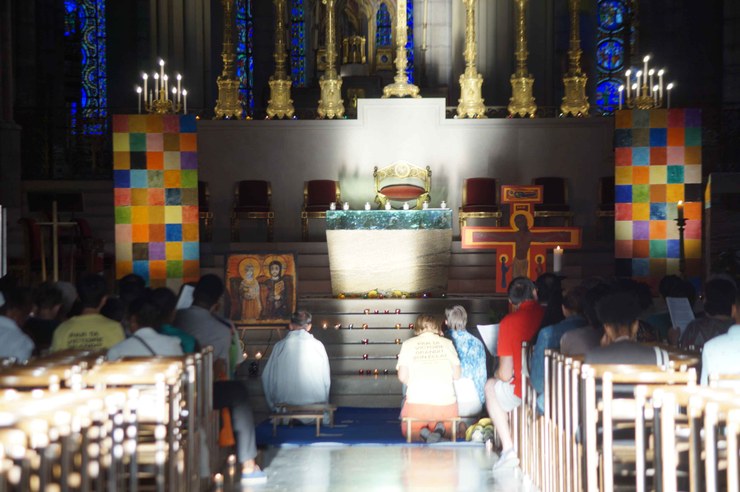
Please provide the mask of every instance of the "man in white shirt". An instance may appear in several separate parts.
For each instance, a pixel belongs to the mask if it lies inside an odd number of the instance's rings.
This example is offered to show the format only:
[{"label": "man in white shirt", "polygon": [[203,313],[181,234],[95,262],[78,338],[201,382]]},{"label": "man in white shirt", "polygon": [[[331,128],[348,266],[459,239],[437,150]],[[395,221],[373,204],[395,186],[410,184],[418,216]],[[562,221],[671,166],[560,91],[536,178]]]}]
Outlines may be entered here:
[{"label": "man in white shirt", "polygon": [[108,360],[116,360],[126,356],[175,356],[184,355],[179,338],[160,334],[157,330],[161,321],[161,313],[158,305],[149,297],[145,295],[134,300],[129,304],[128,313],[129,317],[128,322],[132,336],[110,348],[107,354]]},{"label": "man in white shirt", "polygon": [[7,289],[4,295],[0,291],[0,357],[11,357],[20,362],[24,362],[28,360],[34,349],[34,343],[20,328],[27,320],[32,309],[30,290],[26,288],[18,287],[11,289]]},{"label": "man in white shirt", "polygon": [[709,374],[736,374],[740,373],[740,366],[737,362],[738,354],[740,351],[740,290],[739,288],[735,303],[732,309],[732,314],[736,324],[731,326],[726,334],[718,336],[705,343],[702,354],[702,361],[701,384],[708,385],[708,378]]},{"label": "man in white shirt", "polygon": [[275,412],[276,404],[283,403],[296,405],[328,403],[331,381],[329,360],[324,345],[311,334],[311,315],[306,311],[298,311],[292,315],[287,336],[275,345],[270,355],[262,375],[263,388],[268,406]]}]

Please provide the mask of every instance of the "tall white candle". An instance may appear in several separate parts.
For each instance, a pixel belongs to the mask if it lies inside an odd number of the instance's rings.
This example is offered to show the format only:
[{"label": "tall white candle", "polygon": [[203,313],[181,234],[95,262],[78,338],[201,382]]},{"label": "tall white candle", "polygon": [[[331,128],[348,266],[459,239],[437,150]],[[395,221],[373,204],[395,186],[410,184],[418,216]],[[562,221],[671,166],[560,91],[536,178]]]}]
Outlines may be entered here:
[{"label": "tall white candle", "polygon": [[653,83],[654,69],[650,69],[649,72],[649,86],[651,89],[651,94],[649,95],[653,96],[653,88],[654,84]]},{"label": "tall white candle", "polygon": [[160,99],[160,77],[158,73],[154,73],[155,85],[155,99]]},{"label": "tall white candle", "polygon": [[641,87],[642,81],[641,83],[642,77],[642,71],[638,71],[636,75],[637,77],[637,84],[636,97],[640,98],[641,94]]},{"label": "tall white candle", "polygon": [[630,78],[631,74],[631,70],[628,69],[625,74],[626,84],[626,96],[628,101],[631,95],[630,91],[631,87],[631,82]]},{"label": "tall white candle", "polygon": [[144,99],[145,105],[147,102],[147,96],[148,92],[147,88],[148,80],[148,75],[145,71],[142,76],[143,78],[143,87]]},{"label": "tall white candle", "polygon": [[623,97],[624,85],[620,85],[618,90],[619,92],[619,110],[622,110],[623,101]]},{"label": "tall white candle", "polygon": [[159,60],[160,72],[160,78],[164,79],[164,67],[165,63],[163,59],[161,59]]},{"label": "tall white candle", "polygon": [[644,71],[643,69],[644,79],[643,84],[647,86],[648,80],[648,62],[651,56],[647,55],[643,58],[644,66]]},{"label": "tall white candle", "polygon": [[169,98],[169,92],[168,94],[169,89],[168,82],[168,76],[166,73],[163,78],[164,100]]},{"label": "tall white candle", "polygon": [[142,88],[139,86],[136,87],[136,88],[138,104],[138,114],[141,114],[141,103],[142,95],[141,97],[142,92]]},{"label": "tall white candle", "polygon": [[659,99],[662,103],[663,97],[663,76],[665,72],[664,69],[662,69],[658,71],[659,85]]},{"label": "tall white candle", "polygon": [[176,77],[177,79],[177,102],[179,105],[180,101],[181,85],[182,76],[178,73]]},{"label": "tall white candle", "polygon": [[177,107],[175,106],[175,102],[176,98],[179,98],[179,95],[176,87],[172,87],[171,90],[172,94],[172,98],[173,104],[175,111],[177,111]]},{"label": "tall white candle", "polygon": [[652,93],[655,105],[657,106],[658,104],[658,87],[656,84],[652,89],[653,92]]},{"label": "tall white candle", "polygon": [[184,109],[182,113],[187,114],[187,90],[183,90],[182,94],[183,96],[183,105]]},{"label": "tall white candle", "polygon": [[667,109],[670,109],[671,101],[671,91],[674,86],[674,84],[673,83],[669,83],[666,88],[667,90]]},{"label": "tall white candle", "polygon": [[557,273],[561,272],[562,268],[563,256],[563,249],[558,245],[553,251],[553,272]]}]

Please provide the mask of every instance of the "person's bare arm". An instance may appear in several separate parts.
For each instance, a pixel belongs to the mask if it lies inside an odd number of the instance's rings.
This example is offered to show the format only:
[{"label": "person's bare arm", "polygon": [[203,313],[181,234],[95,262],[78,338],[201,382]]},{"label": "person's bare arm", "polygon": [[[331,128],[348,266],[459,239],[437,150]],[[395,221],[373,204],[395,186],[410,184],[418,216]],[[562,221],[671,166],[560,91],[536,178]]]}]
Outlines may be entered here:
[{"label": "person's bare arm", "polygon": [[399,366],[398,371],[398,380],[404,384],[407,384],[409,375],[407,366]]},{"label": "person's bare arm", "polygon": [[503,381],[509,381],[514,377],[513,370],[514,370],[513,363],[513,357],[509,356],[501,356],[499,359],[499,365],[498,369],[495,374],[496,378]]},{"label": "person's bare arm", "polygon": [[453,380],[458,380],[461,376],[461,366],[459,365],[454,365],[453,368]]}]

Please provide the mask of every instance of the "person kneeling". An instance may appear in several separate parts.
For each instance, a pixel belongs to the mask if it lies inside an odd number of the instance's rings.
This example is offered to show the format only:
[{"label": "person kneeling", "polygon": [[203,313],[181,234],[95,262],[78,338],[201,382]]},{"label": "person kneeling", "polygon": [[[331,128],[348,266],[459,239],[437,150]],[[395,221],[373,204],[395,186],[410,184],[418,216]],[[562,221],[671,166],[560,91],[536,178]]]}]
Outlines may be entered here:
[{"label": "person kneeling", "polygon": [[[422,314],[417,319],[414,325],[414,337],[403,343],[398,358],[397,370],[399,380],[406,385],[406,398],[401,413],[401,417],[419,419],[411,425],[412,440],[418,441],[422,440],[427,441],[438,440],[451,430],[449,422],[445,425],[444,420],[458,417],[458,410],[453,381],[459,379],[461,374],[460,362],[454,346],[451,341],[441,336],[441,325],[439,320],[430,315]],[[403,436],[407,438],[407,427],[403,422],[401,428]],[[430,423],[434,426],[433,432],[426,426]]]}]

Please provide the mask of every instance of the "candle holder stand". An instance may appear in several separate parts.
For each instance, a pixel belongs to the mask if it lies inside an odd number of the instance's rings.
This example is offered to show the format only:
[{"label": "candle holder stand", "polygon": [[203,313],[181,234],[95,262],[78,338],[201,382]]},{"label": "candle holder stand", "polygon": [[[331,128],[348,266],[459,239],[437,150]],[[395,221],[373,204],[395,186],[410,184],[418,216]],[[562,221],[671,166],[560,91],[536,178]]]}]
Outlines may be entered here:
[{"label": "candle holder stand", "polygon": [[682,277],[684,276],[685,272],[685,261],[684,238],[684,233],[686,225],[686,219],[683,217],[679,217],[674,219],[677,224],[679,235],[679,271]]}]

